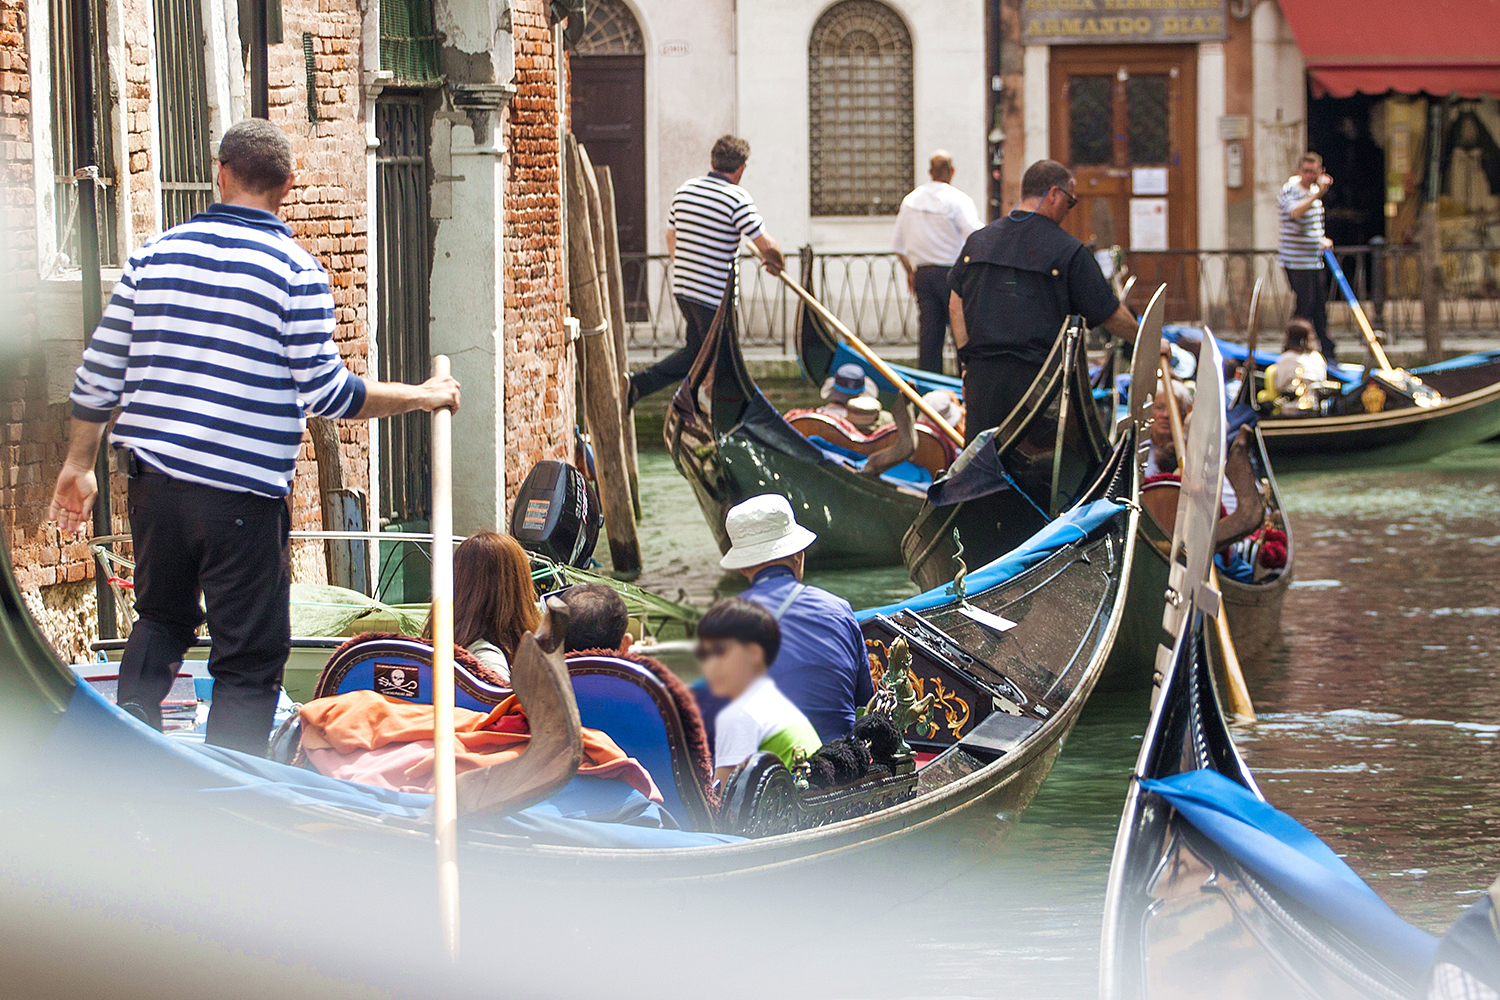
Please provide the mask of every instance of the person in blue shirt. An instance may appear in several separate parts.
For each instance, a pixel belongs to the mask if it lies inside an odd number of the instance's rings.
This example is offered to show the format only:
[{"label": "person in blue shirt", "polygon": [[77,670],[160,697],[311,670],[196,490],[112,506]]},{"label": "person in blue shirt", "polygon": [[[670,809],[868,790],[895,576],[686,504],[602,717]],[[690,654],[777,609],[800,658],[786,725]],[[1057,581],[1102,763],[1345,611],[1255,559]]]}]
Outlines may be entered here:
[{"label": "person in blue shirt", "polygon": [[[802,582],[806,550],[816,539],[816,534],[797,523],[787,498],[779,495],[764,495],[750,498],[728,511],[725,528],[733,546],[720,562],[724,569],[741,571],[752,584],[738,596],[761,606],[778,620],[782,642],[768,673],[779,689],[807,717],[824,743],[851,733],[857,706],[864,706],[873,696],[873,685],[862,633],[847,600]],[[705,705],[706,720],[715,714]]]}]

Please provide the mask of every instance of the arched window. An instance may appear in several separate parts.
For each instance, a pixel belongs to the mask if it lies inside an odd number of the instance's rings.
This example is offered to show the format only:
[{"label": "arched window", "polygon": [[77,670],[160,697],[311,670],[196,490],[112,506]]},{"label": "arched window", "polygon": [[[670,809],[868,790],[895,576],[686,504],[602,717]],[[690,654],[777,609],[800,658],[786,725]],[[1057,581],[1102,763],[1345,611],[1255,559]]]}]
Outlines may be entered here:
[{"label": "arched window", "polygon": [[573,52],[576,56],[639,55],[644,53],[643,35],[635,16],[621,0],[595,0],[588,4],[587,24],[583,35]]},{"label": "arched window", "polygon": [[844,0],[828,9],[814,25],[809,44],[809,83],[811,211],[814,216],[847,215],[894,215],[913,184],[912,40],[904,23],[892,9],[876,0]]}]

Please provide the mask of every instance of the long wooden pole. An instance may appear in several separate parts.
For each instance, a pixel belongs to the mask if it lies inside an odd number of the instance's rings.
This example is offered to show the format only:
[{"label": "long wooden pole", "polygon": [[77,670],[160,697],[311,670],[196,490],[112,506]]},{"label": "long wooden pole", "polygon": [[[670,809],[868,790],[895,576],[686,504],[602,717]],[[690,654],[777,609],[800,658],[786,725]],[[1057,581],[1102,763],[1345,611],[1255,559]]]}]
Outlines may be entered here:
[{"label": "long wooden pole", "polygon": [[[431,563],[434,733],[434,833],[437,859],[439,912],[443,944],[450,958],[456,960],[459,952],[459,891],[457,861],[457,802],[454,721],[454,640],[452,514],[452,413],[445,408],[432,413],[432,532]],[[450,375],[449,358],[439,355],[432,361],[435,378]]]},{"label": "long wooden pole", "polygon": [[597,478],[615,577],[628,580],[638,578],[642,564],[623,441],[619,370],[616,364],[594,247],[592,213],[597,210],[597,199],[591,203],[588,181],[576,139],[569,134],[566,144],[566,175],[569,287],[572,311],[582,327],[581,351],[588,384],[584,399],[595,457]]},{"label": "long wooden pole", "polygon": [[[1220,610],[1215,619],[1215,627],[1222,655],[1224,672],[1227,680],[1227,695],[1230,712],[1252,722],[1256,717],[1237,653],[1228,625],[1227,616],[1221,604]],[[1172,389],[1172,372],[1167,358],[1162,356],[1160,368],[1174,443],[1180,470],[1184,461],[1184,437],[1182,416]],[[1219,586],[1217,572],[1211,557],[1209,569],[1210,585],[1217,590]]]},{"label": "long wooden pole", "polygon": [[[605,164],[593,167],[599,193],[603,225],[601,246],[595,249],[603,252],[609,318],[616,364],[622,379],[629,374],[622,264],[620,258],[618,227],[611,168]],[[633,410],[621,416],[625,455],[633,506],[637,522],[643,518],[639,482],[639,462]]]},{"label": "long wooden pole", "polygon": [[[945,420],[897,373],[839,320],[834,314],[802,287],[800,283],[783,270],[777,275],[798,297],[818,314],[822,320],[836,331],[852,349],[872,365],[881,376],[889,382],[914,405],[917,410],[961,448],[964,444],[963,436]],[[758,259],[765,260],[758,248],[751,244],[751,251]]]}]

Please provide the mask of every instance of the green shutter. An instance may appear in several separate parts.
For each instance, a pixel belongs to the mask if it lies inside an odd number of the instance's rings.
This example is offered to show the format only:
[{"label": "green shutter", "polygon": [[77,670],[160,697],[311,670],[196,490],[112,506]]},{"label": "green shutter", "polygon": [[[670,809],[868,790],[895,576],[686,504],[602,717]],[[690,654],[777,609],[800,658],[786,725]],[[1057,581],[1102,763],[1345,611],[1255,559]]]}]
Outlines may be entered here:
[{"label": "green shutter", "polygon": [[427,84],[437,82],[440,78],[438,39],[435,31],[431,0],[380,0],[380,48],[381,68],[393,73],[395,84]]}]

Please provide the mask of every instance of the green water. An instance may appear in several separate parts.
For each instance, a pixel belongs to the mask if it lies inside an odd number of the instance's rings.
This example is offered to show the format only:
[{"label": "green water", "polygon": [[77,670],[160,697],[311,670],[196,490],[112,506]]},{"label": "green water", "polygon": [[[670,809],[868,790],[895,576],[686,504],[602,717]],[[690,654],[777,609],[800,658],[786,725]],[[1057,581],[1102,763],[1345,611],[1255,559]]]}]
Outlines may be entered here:
[{"label": "green water", "polygon": [[[1286,599],[1283,644],[1262,662],[1245,664],[1260,720],[1236,735],[1267,796],[1329,842],[1404,918],[1439,932],[1500,873],[1500,511],[1500,446],[1485,444],[1421,466],[1322,475],[1306,472],[1280,480],[1294,531],[1296,584]],[[1144,700],[1095,701],[1068,742],[1046,784],[1018,824],[992,815],[966,815],[933,834],[922,834],[901,856],[902,919],[920,965],[915,993],[937,996],[1077,997],[1094,995],[1103,894],[1120,807],[1146,718]],[[718,550],[689,489],[663,452],[642,452],[644,587],[702,605],[743,587],[743,579],[717,569]],[[916,592],[900,568],[820,574],[810,579],[860,608]],[[938,881],[924,881],[921,858],[968,851],[961,865],[945,865]]]}]

